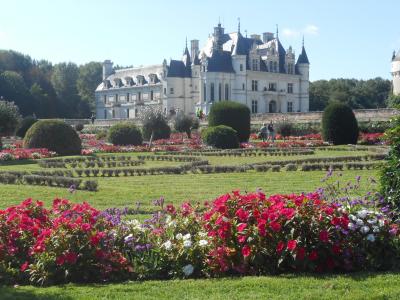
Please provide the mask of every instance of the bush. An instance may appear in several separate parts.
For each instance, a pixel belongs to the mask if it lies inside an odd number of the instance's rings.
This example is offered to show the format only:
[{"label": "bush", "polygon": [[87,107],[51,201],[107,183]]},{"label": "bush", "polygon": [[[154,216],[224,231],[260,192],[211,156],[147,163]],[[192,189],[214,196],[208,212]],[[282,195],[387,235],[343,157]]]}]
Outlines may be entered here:
[{"label": "bush", "polygon": [[381,181],[381,192],[385,199],[387,203],[391,205],[393,208],[398,209],[400,208],[400,117],[398,117],[393,120],[393,128],[387,130],[385,134],[391,145],[389,154],[389,158],[387,162],[381,172],[380,183]]},{"label": "bush", "polygon": [[153,110],[148,110],[150,111],[145,112],[142,118],[143,127],[142,129],[143,133],[143,137],[149,141],[153,134],[153,140],[164,139],[168,139],[171,133],[171,129],[169,126],[167,121],[162,112]]},{"label": "bush", "polygon": [[281,135],[281,136],[285,138],[290,136],[293,134],[294,130],[293,122],[292,124],[287,118],[283,119],[279,122],[277,124],[277,133]]},{"label": "bush", "polygon": [[143,141],[142,135],[140,130],[135,124],[131,123],[119,123],[112,126],[109,131],[107,138],[109,142],[115,145],[141,145]]},{"label": "bush", "polygon": [[27,116],[21,121],[17,130],[16,135],[19,137],[24,138],[26,133],[31,126],[38,121],[37,120],[35,117],[31,116]]},{"label": "bush", "polygon": [[21,117],[20,116],[19,110],[17,106],[12,102],[6,101],[0,101],[0,137],[2,136],[6,136],[13,135],[19,123]]},{"label": "bush", "polygon": [[358,124],[353,112],[351,108],[345,104],[337,103],[332,103],[325,109],[323,114],[322,121],[322,131],[323,139],[336,145],[351,144],[356,144],[358,139],[359,131]]},{"label": "bush", "polygon": [[187,134],[188,138],[191,138],[191,131],[194,124],[194,120],[193,117],[186,115],[182,113],[179,113],[176,117],[174,121],[174,126],[175,130],[182,133],[184,132]]},{"label": "bush", "polygon": [[222,125],[228,126],[234,129],[237,133],[238,138],[240,142],[247,142],[250,136],[250,112],[249,108],[245,105],[236,102],[230,101],[225,101],[219,102],[213,104],[210,111],[208,118],[208,125],[211,127]]},{"label": "bush", "polygon": [[41,120],[32,125],[32,126],[27,132],[24,139],[24,148],[46,148],[51,151],[55,151],[58,155],[77,155],[81,153],[81,141],[75,130],[70,126],[59,120]]},{"label": "bush", "polygon": [[77,132],[81,132],[84,128],[84,124],[80,123],[76,125],[75,124],[75,129]]},{"label": "bush", "polygon": [[222,125],[218,126],[210,127],[202,132],[202,136],[203,140],[207,145],[222,149],[230,149],[239,147],[239,143],[236,131],[230,127]]}]

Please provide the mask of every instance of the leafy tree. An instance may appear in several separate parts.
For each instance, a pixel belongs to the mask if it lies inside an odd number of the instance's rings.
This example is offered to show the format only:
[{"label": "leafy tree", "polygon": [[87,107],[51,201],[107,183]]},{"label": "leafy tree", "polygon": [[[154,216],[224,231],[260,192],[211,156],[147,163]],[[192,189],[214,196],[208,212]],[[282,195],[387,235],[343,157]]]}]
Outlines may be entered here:
[{"label": "leafy tree", "polygon": [[88,102],[92,110],[95,106],[95,97],[94,93],[96,88],[102,79],[102,67],[101,63],[97,62],[91,62],[86,64],[79,67],[79,72],[77,80],[77,85],[78,93],[82,100]]},{"label": "leafy tree", "polygon": [[0,140],[2,136],[4,136],[13,135],[18,125],[21,118],[18,107],[12,102],[1,100],[0,101]]},{"label": "leafy tree", "polygon": [[169,138],[171,133],[171,130],[168,124],[168,122],[163,113],[159,109],[148,107],[140,113],[140,118],[142,122],[143,128],[143,137],[148,140],[153,140]]},{"label": "leafy tree", "polygon": [[194,121],[193,117],[186,115],[183,113],[178,113],[174,121],[174,127],[177,131],[182,133],[184,132],[187,134],[188,138],[191,138],[191,131],[193,127],[194,123]]},{"label": "leafy tree", "polygon": [[392,108],[396,108],[397,106],[397,109],[400,105],[400,95],[394,95],[392,94],[388,97],[387,102],[387,106]]},{"label": "leafy tree", "polygon": [[32,100],[28,89],[26,85],[22,76],[14,71],[5,71],[0,74],[0,97],[4,97],[4,98],[14,102],[20,109],[22,114],[25,115],[30,114],[34,111],[35,105]]}]

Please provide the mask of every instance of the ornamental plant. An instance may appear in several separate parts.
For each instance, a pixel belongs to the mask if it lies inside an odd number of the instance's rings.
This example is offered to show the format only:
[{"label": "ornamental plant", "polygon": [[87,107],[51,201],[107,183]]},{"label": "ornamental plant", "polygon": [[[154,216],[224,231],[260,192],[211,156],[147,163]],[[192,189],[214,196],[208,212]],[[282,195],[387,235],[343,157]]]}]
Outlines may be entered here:
[{"label": "ornamental plant", "polygon": [[126,122],[120,123],[114,125],[109,129],[107,138],[109,142],[115,145],[141,145],[143,141],[142,134],[139,128],[137,128],[135,124]]},{"label": "ornamental plant", "polygon": [[222,149],[231,149],[239,147],[239,142],[237,136],[237,132],[230,127],[222,125],[217,126],[208,128],[202,132],[202,136],[203,140],[207,145]]}]

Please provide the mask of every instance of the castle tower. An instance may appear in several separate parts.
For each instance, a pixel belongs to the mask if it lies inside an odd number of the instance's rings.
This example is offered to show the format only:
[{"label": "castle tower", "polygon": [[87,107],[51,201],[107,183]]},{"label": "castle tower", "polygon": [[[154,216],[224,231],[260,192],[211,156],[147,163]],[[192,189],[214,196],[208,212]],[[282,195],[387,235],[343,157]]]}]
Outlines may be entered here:
[{"label": "castle tower", "polygon": [[103,80],[108,79],[106,78],[114,73],[113,66],[113,62],[112,62],[109,60],[105,60],[103,63]]},{"label": "castle tower", "polygon": [[296,65],[296,71],[301,75],[299,91],[300,95],[299,111],[303,112],[307,112],[309,107],[309,73],[310,63],[305,49],[304,42],[304,36],[303,38],[302,47],[302,51],[298,58]]},{"label": "castle tower", "polygon": [[393,94],[396,95],[400,95],[400,50],[399,50],[396,55],[394,51],[393,53],[391,65],[391,72],[393,80]]}]

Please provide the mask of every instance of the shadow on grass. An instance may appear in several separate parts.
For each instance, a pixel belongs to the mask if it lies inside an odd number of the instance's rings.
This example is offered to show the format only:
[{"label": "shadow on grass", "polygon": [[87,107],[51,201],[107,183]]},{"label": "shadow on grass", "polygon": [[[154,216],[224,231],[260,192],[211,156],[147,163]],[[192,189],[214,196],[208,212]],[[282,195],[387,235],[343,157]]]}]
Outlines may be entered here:
[{"label": "shadow on grass", "polygon": [[19,160],[3,161],[0,163],[0,167],[3,166],[11,166],[28,165],[37,164],[37,161],[33,160],[25,159],[23,160]]},{"label": "shadow on grass", "polygon": [[0,286],[0,299],[3,300],[42,300],[51,300],[55,299],[66,300],[72,300],[73,298],[65,294],[64,290],[52,290],[45,294],[39,293],[35,291],[40,291],[40,288],[36,289],[24,289],[20,287],[14,287]]}]

